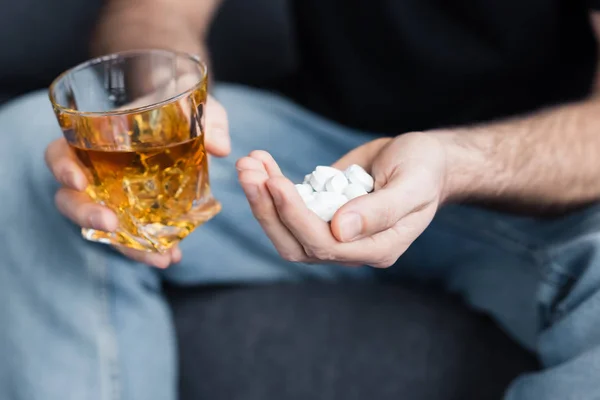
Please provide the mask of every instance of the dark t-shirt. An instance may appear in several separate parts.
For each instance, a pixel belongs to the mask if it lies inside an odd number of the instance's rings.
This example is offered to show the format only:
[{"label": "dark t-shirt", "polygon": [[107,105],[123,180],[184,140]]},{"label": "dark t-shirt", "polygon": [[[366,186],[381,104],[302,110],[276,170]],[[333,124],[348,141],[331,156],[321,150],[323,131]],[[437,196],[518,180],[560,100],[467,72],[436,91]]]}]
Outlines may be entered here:
[{"label": "dark t-shirt", "polygon": [[302,67],[289,93],[296,101],[321,114],[346,125],[364,130],[391,134],[478,122],[523,113],[549,105],[578,99],[589,93],[596,65],[596,46],[589,18],[590,9],[595,6],[586,0],[295,0],[293,10]]}]

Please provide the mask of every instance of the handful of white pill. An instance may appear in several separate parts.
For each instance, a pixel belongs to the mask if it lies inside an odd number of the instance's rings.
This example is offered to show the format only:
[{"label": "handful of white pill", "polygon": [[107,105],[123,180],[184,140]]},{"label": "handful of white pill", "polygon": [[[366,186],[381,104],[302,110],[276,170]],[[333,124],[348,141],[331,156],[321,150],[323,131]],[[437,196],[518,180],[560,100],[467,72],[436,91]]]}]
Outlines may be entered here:
[{"label": "handful of white pill", "polygon": [[303,183],[295,185],[298,192],[309,209],[316,213],[320,218],[327,222],[330,222],[336,211],[344,205],[348,201],[371,192],[374,186],[374,179],[363,168],[355,164],[349,167],[344,171],[328,166],[317,166],[311,174],[306,175]]}]

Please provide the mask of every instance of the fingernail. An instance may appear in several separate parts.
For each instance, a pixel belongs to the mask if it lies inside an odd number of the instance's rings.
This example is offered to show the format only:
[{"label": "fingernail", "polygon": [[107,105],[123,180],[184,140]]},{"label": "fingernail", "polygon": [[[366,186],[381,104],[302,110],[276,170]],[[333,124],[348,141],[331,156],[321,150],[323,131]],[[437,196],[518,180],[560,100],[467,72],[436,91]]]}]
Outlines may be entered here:
[{"label": "fingernail", "polygon": [[63,176],[63,182],[69,187],[78,190],[80,190],[79,185],[80,187],[78,180],[77,181],[77,176],[74,172],[70,171]]},{"label": "fingernail", "polygon": [[99,230],[106,231],[104,224],[103,218],[101,212],[94,212],[90,215],[89,219],[90,225],[93,229]]},{"label": "fingernail", "polygon": [[259,190],[257,186],[255,185],[248,185],[244,187],[244,191],[248,200],[253,201],[258,199],[259,195]]},{"label": "fingernail", "polygon": [[341,237],[343,241],[352,241],[360,235],[362,231],[362,219],[360,215],[354,212],[350,212],[340,216],[339,224],[341,233]]}]

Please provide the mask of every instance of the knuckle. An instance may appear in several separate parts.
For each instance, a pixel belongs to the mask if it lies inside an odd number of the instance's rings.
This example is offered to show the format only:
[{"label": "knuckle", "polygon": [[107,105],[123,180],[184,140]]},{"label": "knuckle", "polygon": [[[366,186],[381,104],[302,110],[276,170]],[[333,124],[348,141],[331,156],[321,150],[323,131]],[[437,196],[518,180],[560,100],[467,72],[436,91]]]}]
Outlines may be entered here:
[{"label": "knuckle", "polygon": [[91,220],[92,210],[89,203],[81,203],[73,198],[73,193],[67,189],[59,189],[55,195],[55,205],[60,213],[78,225],[87,228],[92,226]]},{"label": "knuckle", "polygon": [[92,227],[91,218],[89,213],[87,207],[81,205],[72,206],[73,209],[70,212],[71,217],[74,222],[82,227],[88,228]]},{"label": "knuckle", "polygon": [[323,248],[316,248],[310,247],[305,250],[309,257],[322,261],[329,262],[337,260],[337,256],[331,249]]},{"label": "knuckle", "polygon": [[81,181],[86,179],[84,173],[77,164],[68,158],[63,157],[53,160],[48,166],[55,179],[60,183],[65,186],[82,190],[79,186],[83,183]]},{"label": "knuckle", "polygon": [[51,169],[54,173],[55,177],[61,184],[66,185],[69,183],[65,181],[65,176],[73,172],[70,164],[65,160],[59,159],[54,162],[54,165],[51,165]]},{"label": "knuckle", "polygon": [[262,157],[264,155],[264,151],[262,150],[252,150],[249,154],[249,156],[253,157],[258,158]]},{"label": "knuckle", "polygon": [[274,211],[278,216],[278,218],[282,221],[288,226],[297,226],[299,222],[300,218],[297,208],[293,206],[288,194],[284,194],[280,193],[279,200],[275,203],[274,207]]},{"label": "knuckle", "polygon": [[385,257],[371,264],[369,264],[373,267],[381,269],[386,269],[392,266],[396,263],[397,259],[396,257]]},{"label": "knuckle", "polygon": [[262,211],[258,211],[254,213],[254,215],[259,224],[265,228],[266,228],[270,227],[273,223],[275,217],[274,217],[273,213],[269,212]]},{"label": "knuckle", "polygon": [[267,152],[263,150],[253,150],[250,154],[251,157],[258,159],[262,161],[270,162],[274,160],[273,159],[271,155]]},{"label": "knuckle", "polygon": [[306,256],[298,251],[288,250],[290,249],[286,249],[284,250],[278,250],[279,255],[285,260],[293,263],[304,262],[306,261]]},{"label": "knuckle", "polygon": [[44,154],[44,158],[46,162],[49,166],[53,165],[56,161],[62,158],[61,156],[63,152],[63,148],[66,144],[65,140],[61,138],[62,139],[57,139],[52,142],[47,146]]}]

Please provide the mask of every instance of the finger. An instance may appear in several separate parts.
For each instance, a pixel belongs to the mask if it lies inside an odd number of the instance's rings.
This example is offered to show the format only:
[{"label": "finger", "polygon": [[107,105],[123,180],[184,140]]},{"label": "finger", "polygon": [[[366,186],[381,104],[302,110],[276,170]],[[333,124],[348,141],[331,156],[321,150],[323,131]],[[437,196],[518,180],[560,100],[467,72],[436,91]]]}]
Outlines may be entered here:
[{"label": "finger", "polygon": [[411,169],[404,171],[396,171],[390,178],[383,187],[367,195],[359,197],[345,204],[336,214],[331,223],[331,229],[334,236],[341,242],[351,242],[386,230],[392,227],[403,218],[412,213],[420,210],[435,201],[435,197],[430,195],[426,192],[427,182],[426,178],[419,172]]},{"label": "finger", "polygon": [[181,262],[183,255],[181,250],[178,245],[176,245],[171,249],[172,263],[175,264]]},{"label": "finger", "polygon": [[118,220],[116,215],[109,209],[101,205],[94,203],[87,194],[72,189],[62,188],[56,193],[55,200],[56,205],[61,214],[83,228],[89,228],[109,232],[115,231],[118,227]]},{"label": "finger", "polygon": [[[328,224],[322,220],[313,212],[307,208],[294,186],[295,185],[284,176],[270,178],[267,182],[267,187],[273,199],[276,210],[281,220],[307,251],[315,249],[332,249],[336,246],[337,242],[331,234]],[[308,256],[314,256],[309,253]]]},{"label": "finger", "polygon": [[253,214],[283,259],[294,262],[306,261],[307,257],[302,246],[282,222],[279,217],[271,196],[265,184],[268,178],[267,171],[263,170],[246,169],[239,172],[239,180],[248,200]]},{"label": "finger", "polygon": [[53,141],[46,149],[45,154],[45,160],[48,167],[57,180],[66,187],[76,190],[81,191],[85,190],[87,183],[87,179],[72,150],[69,146],[64,138]]},{"label": "finger", "polygon": [[358,164],[368,171],[371,169],[371,165],[376,156],[388,143],[393,138],[379,138],[381,139],[374,140],[354,149],[335,162],[332,166],[340,170],[344,170],[353,164]]},{"label": "finger", "polygon": [[254,158],[250,157],[241,157],[236,163],[236,169],[239,171],[248,170],[252,170],[262,172],[268,177],[268,175],[262,162]]},{"label": "finger", "polygon": [[265,169],[270,177],[283,176],[283,173],[274,159],[268,152],[261,150],[255,150],[250,153],[250,157],[260,161],[263,165]]},{"label": "finger", "polygon": [[370,266],[377,268],[387,268],[393,265],[401,255],[407,250],[411,243],[407,241],[410,236],[401,236],[399,232],[392,228],[387,230],[380,232],[372,236],[366,237],[351,243],[341,243],[340,246],[345,247],[344,253],[348,260],[352,260],[352,262]]},{"label": "finger", "polygon": [[227,114],[225,108],[211,96],[208,96],[206,107],[206,118],[205,125],[206,135],[206,148],[208,152],[216,156],[221,157],[227,156],[231,152],[231,147]]},{"label": "finger", "polygon": [[175,246],[165,253],[145,252],[125,247],[115,246],[115,249],[128,258],[150,266],[162,269],[166,269],[172,264],[180,262],[182,257],[181,255],[181,251],[178,246]]},{"label": "finger", "polygon": [[[403,218],[391,228],[351,243],[342,244],[349,247],[348,253],[352,254],[357,259],[362,259],[364,264],[379,268],[386,268],[395,264],[398,259],[423,232],[426,228],[428,224],[423,224],[423,220],[431,220],[436,211],[436,207],[430,207],[418,213],[412,213]],[[352,249],[369,249],[369,253],[354,254]]]}]

